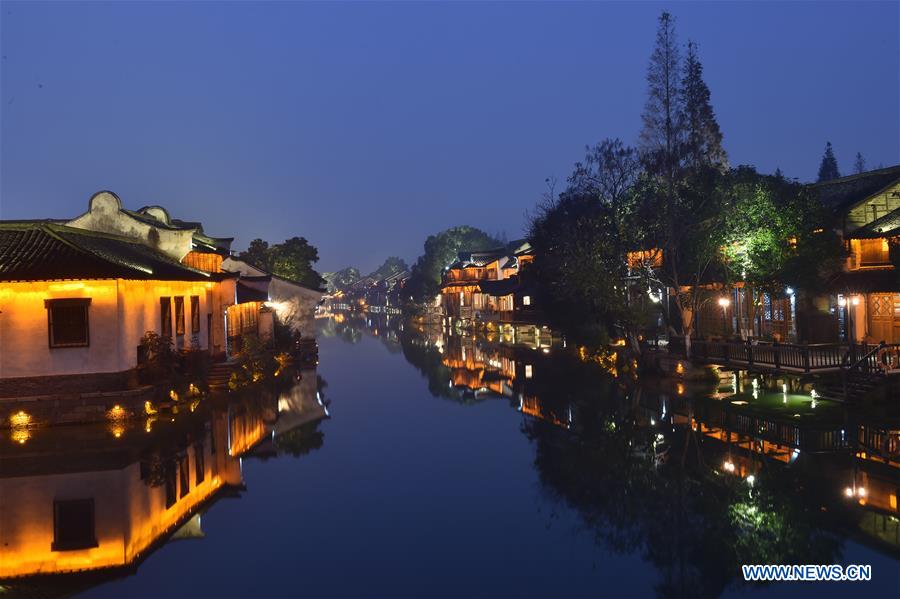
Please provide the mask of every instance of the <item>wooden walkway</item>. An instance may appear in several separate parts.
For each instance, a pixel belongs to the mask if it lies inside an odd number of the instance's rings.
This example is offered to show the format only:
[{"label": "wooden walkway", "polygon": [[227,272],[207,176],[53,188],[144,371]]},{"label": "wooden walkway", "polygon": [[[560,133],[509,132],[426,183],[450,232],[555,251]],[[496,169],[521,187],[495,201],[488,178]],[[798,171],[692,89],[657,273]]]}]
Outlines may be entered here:
[{"label": "wooden walkway", "polygon": [[[692,339],[692,358],[697,361],[724,366],[753,370],[801,373],[816,373],[839,372],[862,366],[861,370],[886,374],[900,374],[900,344],[860,344],[856,345],[834,344],[782,344],[775,342],[747,341],[747,342]],[[683,343],[669,349],[684,354]]]}]

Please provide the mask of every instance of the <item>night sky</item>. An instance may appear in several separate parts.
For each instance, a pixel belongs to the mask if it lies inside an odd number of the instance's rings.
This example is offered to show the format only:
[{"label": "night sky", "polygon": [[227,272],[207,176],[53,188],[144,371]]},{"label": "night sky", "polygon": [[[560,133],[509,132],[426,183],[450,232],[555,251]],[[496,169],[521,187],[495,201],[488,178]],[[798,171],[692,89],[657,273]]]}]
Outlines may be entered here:
[{"label": "night sky", "polygon": [[177,218],[203,221],[207,234],[234,237],[237,250],[257,236],[275,242],[301,234],[320,248],[320,271],[355,265],[367,272],[391,254],[413,261],[427,235],[453,225],[469,224],[513,238],[522,234],[527,212],[539,199],[548,175],[564,179],[589,144],[611,135],[635,142],[645,97],[645,72],[662,6],[676,15],[679,40],[696,40],[732,164],[751,163],[767,173],[780,166],[787,176],[814,179],[826,139],[833,143],[842,173],[849,173],[856,151],[862,151],[871,167],[900,163],[898,2],[682,3],[444,3],[118,3],[2,3],[0,120],[0,218],[67,218],[83,212],[93,191],[111,189],[131,208],[161,203]]}]

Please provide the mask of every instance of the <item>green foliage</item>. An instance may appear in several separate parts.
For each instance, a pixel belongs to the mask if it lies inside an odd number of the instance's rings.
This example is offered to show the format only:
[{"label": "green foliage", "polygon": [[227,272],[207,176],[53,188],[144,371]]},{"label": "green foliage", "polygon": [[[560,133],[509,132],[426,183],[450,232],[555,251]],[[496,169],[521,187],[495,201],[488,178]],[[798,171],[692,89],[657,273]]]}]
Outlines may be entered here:
[{"label": "green foliage", "polygon": [[275,437],[274,441],[276,449],[280,452],[287,453],[295,457],[299,457],[305,455],[321,448],[324,442],[324,433],[318,429],[321,420],[316,420],[301,425]]},{"label": "green foliage", "polygon": [[687,164],[691,166],[709,166],[722,170],[728,169],[727,155],[722,145],[723,136],[715,116],[710,100],[710,91],[702,76],[703,68],[698,56],[696,44],[689,41],[680,92],[682,103],[681,126],[684,130],[684,155]]},{"label": "green foliage", "polygon": [[338,291],[344,291],[361,279],[361,275],[359,270],[353,267],[347,267],[339,271],[331,273],[324,273],[323,277],[327,284],[327,291],[331,293]]},{"label": "green foliage", "polygon": [[626,272],[617,233],[616,216],[609,205],[601,203],[592,195],[565,192],[553,203],[545,207],[531,225],[529,239],[535,251],[535,260],[529,268],[528,277],[540,283],[541,304],[547,306],[547,313],[554,323],[582,343],[602,343],[608,341],[613,328],[625,315],[625,297],[621,283]]},{"label": "green foliage", "polygon": [[254,383],[271,378],[278,366],[275,356],[275,350],[271,343],[267,343],[256,335],[246,333],[242,338],[242,345],[240,351],[237,355],[237,360],[240,365],[239,369],[232,373],[228,388],[235,389],[242,388]]},{"label": "green foliage", "polygon": [[139,351],[143,358],[142,362],[139,366],[140,377],[144,382],[152,384],[164,380],[170,380],[175,376],[178,360],[171,338],[160,335],[153,331],[147,331],[142,337],[139,344]]},{"label": "green foliage", "polygon": [[372,272],[370,276],[380,278],[384,278],[408,270],[409,268],[405,261],[398,257],[393,256],[387,258],[382,265]]},{"label": "green foliage", "polygon": [[825,143],[827,144],[819,167],[817,182],[822,182],[840,178],[840,174],[835,156],[834,155],[831,141]]},{"label": "green foliage", "polygon": [[442,270],[454,261],[460,251],[482,251],[498,247],[502,244],[486,233],[476,228],[468,226],[457,226],[428,237],[424,245],[424,253],[411,268],[411,276],[406,288],[416,302],[426,302],[438,295]]},{"label": "green foliage", "polygon": [[325,280],[313,269],[312,265],[319,260],[318,250],[303,237],[293,237],[279,244],[270,247],[268,243],[260,239],[253,240],[247,250],[239,254],[238,258],[265,271],[314,289],[324,289]]},{"label": "green foliage", "polygon": [[866,172],[866,161],[861,152],[857,152],[855,159],[854,166],[854,174],[860,174]]},{"label": "green foliage", "polygon": [[274,251],[269,246],[268,242],[258,238],[251,241],[247,250],[238,254],[239,259],[248,263],[267,272],[273,272],[275,255]]},{"label": "green foliage", "polygon": [[839,239],[827,226],[828,214],[802,186],[777,177],[761,175],[749,167],[741,167],[731,174],[728,181],[729,199],[725,222],[727,234],[724,246],[724,256],[732,280],[743,280],[756,289],[770,293],[781,292],[786,285],[814,292],[822,289],[827,279],[841,268],[843,252]]}]

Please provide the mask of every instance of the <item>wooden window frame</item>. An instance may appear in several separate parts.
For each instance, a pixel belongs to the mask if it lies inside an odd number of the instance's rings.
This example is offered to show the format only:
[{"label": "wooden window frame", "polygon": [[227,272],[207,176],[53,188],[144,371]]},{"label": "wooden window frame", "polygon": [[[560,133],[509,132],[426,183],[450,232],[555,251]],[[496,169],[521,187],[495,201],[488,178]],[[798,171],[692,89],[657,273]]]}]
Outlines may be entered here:
[{"label": "wooden window frame", "polygon": [[[51,349],[60,348],[67,348],[90,347],[90,330],[89,307],[91,303],[91,298],[61,298],[59,299],[48,299],[44,300],[48,321],[48,345]],[[54,338],[53,331],[53,309],[56,307],[82,307],[84,311],[85,335],[85,341],[77,343],[57,343]]]},{"label": "wooden window frame", "polygon": [[[58,500],[53,501],[53,529],[54,539],[51,545],[51,551],[67,551],[87,549],[97,547],[98,543],[96,537],[96,521],[95,504],[93,498],[86,499]],[[90,539],[86,539],[81,542],[75,541],[63,542],[59,540],[60,512],[60,506],[75,503],[82,503],[90,506],[90,526],[92,533]]]},{"label": "wooden window frame", "polygon": [[200,296],[190,296],[191,326],[191,334],[200,334]]},{"label": "wooden window frame", "polygon": [[174,329],[176,337],[184,337],[185,333],[185,311],[184,298],[180,296],[176,296],[174,299],[174,310],[175,322]]},{"label": "wooden window frame", "polygon": [[[172,304],[171,297],[160,297],[160,336],[165,337],[172,338],[173,329],[172,326]],[[165,317],[167,314],[168,318]]]}]

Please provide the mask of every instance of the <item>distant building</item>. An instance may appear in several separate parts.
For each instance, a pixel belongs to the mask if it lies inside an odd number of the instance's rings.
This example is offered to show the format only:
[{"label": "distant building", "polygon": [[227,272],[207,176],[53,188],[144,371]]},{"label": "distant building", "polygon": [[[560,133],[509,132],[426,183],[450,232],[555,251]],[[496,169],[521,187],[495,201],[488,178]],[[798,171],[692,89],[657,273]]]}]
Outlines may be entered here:
[{"label": "distant building", "polygon": [[452,322],[467,325],[479,322],[516,323],[534,323],[538,316],[535,295],[521,277],[521,270],[534,259],[531,246],[526,240],[520,240],[498,249],[475,252],[460,252],[456,261],[447,267],[442,275],[441,302],[446,317]]}]

